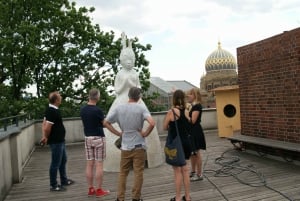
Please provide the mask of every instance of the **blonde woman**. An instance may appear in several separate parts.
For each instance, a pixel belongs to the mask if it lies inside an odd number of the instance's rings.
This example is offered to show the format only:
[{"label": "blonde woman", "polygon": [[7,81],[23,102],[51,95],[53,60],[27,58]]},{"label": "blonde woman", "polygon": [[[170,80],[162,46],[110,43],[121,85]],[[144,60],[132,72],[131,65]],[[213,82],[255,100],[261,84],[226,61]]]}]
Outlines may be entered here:
[{"label": "blonde woman", "polygon": [[200,150],[206,150],[206,142],[202,127],[201,126],[200,122],[201,122],[202,111],[201,98],[200,90],[197,88],[193,88],[187,92],[187,102],[191,104],[192,106],[189,112],[190,121],[191,125],[191,132],[192,138],[194,142],[195,147],[195,151],[193,155],[191,157],[191,170],[190,177],[191,181],[194,181],[203,180],[202,169],[202,160]]}]

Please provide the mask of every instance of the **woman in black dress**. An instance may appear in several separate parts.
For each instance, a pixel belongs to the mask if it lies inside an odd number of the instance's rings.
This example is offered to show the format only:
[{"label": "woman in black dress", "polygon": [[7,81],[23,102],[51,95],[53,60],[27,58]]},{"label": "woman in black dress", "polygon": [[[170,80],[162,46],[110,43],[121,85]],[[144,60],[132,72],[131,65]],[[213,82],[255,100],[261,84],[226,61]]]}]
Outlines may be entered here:
[{"label": "woman in black dress", "polygon": [[[176,90],[173,95],[173,105],[171,109],[167,113],[164,120],[163,126],[164,130],[171,130],[168,133],[168,138],[176,138],[175,120],[177,122],[179,134],[184,152],[186,160],[189,160],[191,154],[190,145],[188,140],[188,136],[185,131],[186,128],[189,124],[188,116],[188,112],[185,107],[186,106],[185,99],[185,93],[181,90]],[[174,176],[176,192],[176,196],[169,201],[191,201],[190,192],[190,185],[189,170],[188,163],[184,164],[186,165],[180,166],[172,166],[174,172]],[[185,191],[185,195],[181,198],[181,187],[183,183]]]},{"label": "woman in black dress", "polygon": [[194,89],[189,90],[187,94],[187,100],[191,105],[192,106],[189,112],[190,121],[191,125],[191,135],[194,142],[195,150],[194,154],[191,157],[191,171],[190,175],[191,181],[196,181],[201,180],[203,179],[202,172],[202,160],[200,150],[206,150],[206,142],[202,127],[200,123],[201,123],[202,110],[200,89],[196,88],[192,88]]}]

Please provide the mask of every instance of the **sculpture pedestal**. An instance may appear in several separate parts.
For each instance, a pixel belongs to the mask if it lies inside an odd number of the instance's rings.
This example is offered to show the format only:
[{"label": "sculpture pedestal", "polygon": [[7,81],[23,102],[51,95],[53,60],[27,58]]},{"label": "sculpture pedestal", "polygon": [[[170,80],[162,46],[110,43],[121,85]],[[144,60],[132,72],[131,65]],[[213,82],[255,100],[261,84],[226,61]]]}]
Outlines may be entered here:
[{"label": "sculpture pedestal", "polygon": [[[104,171],[109,172],[119,172],[120,164],[121,150],[117,149],[114,143],[118,138],[119,137],[115,135],[108,130],[109,129],[104,128],[104,130],[106,138],[106,159],[104,160],[103,167]],[[154,127],[154,128],[149,136],[145,138],[147,148],[146,152],[147,168],[153,168],[163,164],[164,160],[163,159],[163,155],[161,149],[161,144],[156,127]],[[118,130],[121,130],[116,122],[112,126]],[[144,128],[148,126],[148,122],[145,121],[144,126]]]}]

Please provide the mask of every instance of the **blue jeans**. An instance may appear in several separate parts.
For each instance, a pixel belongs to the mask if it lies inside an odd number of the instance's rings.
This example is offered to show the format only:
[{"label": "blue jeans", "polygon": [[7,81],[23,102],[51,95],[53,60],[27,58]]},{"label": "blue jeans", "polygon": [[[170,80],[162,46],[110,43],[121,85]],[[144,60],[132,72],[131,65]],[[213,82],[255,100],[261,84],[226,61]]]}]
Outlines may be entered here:
[{"label": "blue jeans", "polygon": [[51,152],[51,162],[49,171],[50,177],[50,184],[53,188],[54,187],[58,185],[57,180],[57,173],[59,170],[60,176],[60,180],[62,185],[66,183],[67,183],[66,166],[67,158],[65,146],[65,145],[64,141],[63,143],[54,144],[50,144]]}]

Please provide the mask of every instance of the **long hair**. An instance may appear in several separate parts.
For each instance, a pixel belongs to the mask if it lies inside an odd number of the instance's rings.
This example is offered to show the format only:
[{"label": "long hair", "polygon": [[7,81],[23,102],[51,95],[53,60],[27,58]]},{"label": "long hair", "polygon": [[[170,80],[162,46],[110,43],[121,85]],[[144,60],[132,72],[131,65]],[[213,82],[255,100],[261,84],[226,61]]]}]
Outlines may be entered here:
[{"label": "long hair", "polygon": [[188,93],[194,95],[195,97],[194,103],[197,104],[201,104],[202,102],[201,93],[200,95],[200,90],[197,88],[193,88],[191,89],[190,89]]},{"label": "long hair", "polygon": [[181,108],[185,108],[186,104],[185,97],[185,93],[181,90],[176,90],[173,94],[173,107],[178,106]]}]

